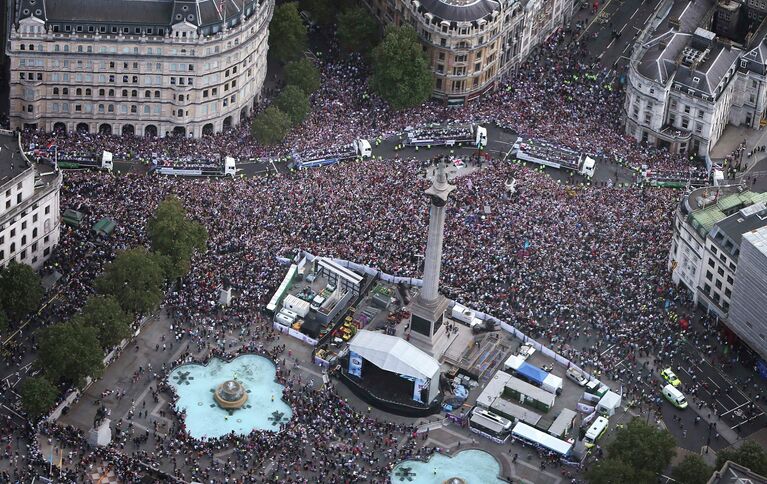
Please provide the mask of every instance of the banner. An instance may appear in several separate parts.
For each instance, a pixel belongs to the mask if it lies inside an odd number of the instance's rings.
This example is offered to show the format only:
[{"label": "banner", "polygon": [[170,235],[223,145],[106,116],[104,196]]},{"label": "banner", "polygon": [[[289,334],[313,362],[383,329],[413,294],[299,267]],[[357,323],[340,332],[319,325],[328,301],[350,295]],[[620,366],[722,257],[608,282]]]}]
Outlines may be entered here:
[{"label": "banner", "polygon": [[423,403],[421,396],[421,390],[425,387],[426,383],[425,379],[416,378],[414,382],[413,400]]},{"label": "banner", "polygon": [[595,411],[595,407],[594,406],[590,406],[579,402],[576,407],[578,412],[590,414]]},{"label": "banner", "polygon": [[355,352],[350,350],[349,364],[348,373],[357,377],[361,379],[362,357]]}]

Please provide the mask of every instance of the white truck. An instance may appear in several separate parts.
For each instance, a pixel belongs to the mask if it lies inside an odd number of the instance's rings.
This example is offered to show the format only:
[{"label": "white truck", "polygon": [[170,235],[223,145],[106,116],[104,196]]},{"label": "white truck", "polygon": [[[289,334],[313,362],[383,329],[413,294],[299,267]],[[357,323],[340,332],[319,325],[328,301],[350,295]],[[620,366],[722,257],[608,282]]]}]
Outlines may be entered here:
[{"label": "white truck", "polygon": [[184,164],[185,163],[176,164],[160,165],[155,162],[150,172],[156,172],[163,175],[186,176],[204,177],[235,176],[237,171],[235,158],[228,156],[219,163],[213,163],[201,164],[194,163]]},{"label": "white truck", "polygon": [[302,318],[306,316],[310,312],[311,304],[310,302],[301,299],[293,295],[288,294],[283,301],[283,308],[291,311],[295,313]]},{"label": "white truck", "polygon": [[552,167],[559,169],[566,169],[589,178],[593,177],[595,172],[596,160],[588,155],[563,147],[551,144],[543,140],[529,139],[524,139],[520,137],[515,142],[508,154],[519,160]]},{"label": "white truck", "polygon": [[477,317],[475,311],[468,308],[459,304],[455,304],[451,311],[451,315],[452,319],[462,322],[472,328],[482,323],[482,320]]},{"label": "white truck", "polygon": [[411,127],[406,128],[403,143],[406,146],[453,146],[461,144],[470,145],[479,148],[484,148],[487,144],[488,140],[487,129],[482,126],[474,124],[432,124],[417,128]]},{"label": "white truck", "polygon": [[293,154],[294,161],[290,164],[290,168],[311,168],[331,165],[343,161],[358,159],[367,159],[372,157],[372,147],[369,141],[364,139],[358,139],[350,144],[337,149],[333,149],[317,153],[312,153],[308,155],[304,156]]}]

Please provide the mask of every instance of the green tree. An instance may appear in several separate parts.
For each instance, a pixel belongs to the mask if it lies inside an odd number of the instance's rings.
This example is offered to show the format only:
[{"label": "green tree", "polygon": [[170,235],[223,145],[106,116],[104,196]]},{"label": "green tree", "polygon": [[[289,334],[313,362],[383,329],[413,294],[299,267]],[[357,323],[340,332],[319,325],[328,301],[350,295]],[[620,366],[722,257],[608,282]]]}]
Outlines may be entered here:
[{"label": "green tree", "polygon": [[299,14],[297,2],[289,2],[276,7],[269,28],[269,53],[273,55],[278,61],[285,62],[298,58],[302,53],[306,51],[308,45],[307,30]]},{"label": "green tree", "polygon": [[310,109],[309,98],[300,88],[294,85],[287,85],[282,91],[275,101],[276,106],[289,117],[292,124],[296,125],[302,122],[308,114]]},{"label": "green tree", "polygon": [[166,276],[170,279],[181,277],[189,272],[192,256],[195,250],[205,251],[208,234],[204,226],[198,222],[189,219],[181,202],[176,196],[170,196],[159,204],[154,217],[147,222],[147,229],[151,242],[152,250],[168,258],[168,272]]},{"label": "green tree", "polygon": [[5,332],[8,328],[8,321],[4,311],[0,307],[0,333],[1,333]]},{"label": "green tree", "polygon": [[305,58],[301,58],[286,65],[284,72],[285,82],[289,85],[294,85],[298,87],[305,93],[310,95],[320,88],[320,75],[319,71],[311,61]]},{"label": "green tree", "polygon": [[124,311],[134,314],[144,314],[152,311],[158,307],[164,297],[163,290],[164,275],[167,265],[166,259],[157,254],[151,253],[143,247],[139,247],[119,252],[114,261],[106,265],[103,272],[95,281],[95,287],[102,294],[115,296]]},{"label": "green tree", "polygon": [[373,51],[373,63],[374,69],[371,83],[376,92],[394,108],[399,109],[415,106],[420,104],[428,99],[432,90],[432,76],[427,60],[415,31],[411,26],[407,25],[399,28],[393,27],[389,28],[383,40]]},{"label": "green tree", "polygon": [[378,23],[366,9],[362,7],[355,7],[341,12],[338,16],[338,21],[337,36],[341,47],[348,51],[366,53],[370,52],[374,48],[378,42],[380,37],[380,31]]},{"label": "green tree", "polygon": [[688,455],[676,466],[672,470],[671,477],[681,484],[706,484],[713,473],[713,468],[707,465],[703,459],[698,455]]},{"label": "green tree", "polygon": [[598,462],[590,468],[586,474],[586,478],[590,484],[620,484],[637,483],[635,472],[633,468],[628,464],[619,459],[612,458],[608,458]]},{"label": "green tree", "polygon": [[36,420],[48,412],[55,402],[58,392],[56,388],[48,379],[42,376],[28,378],[21,384],[19,392],[21,397],[21,404],[24,410],[32,420]]},{"label": "green tree", "polygon": [[738,449],[730,448],[724,449],[718,453],[716,464],[716,469],[721,469],[725,462],[729,460],[748,468],[754,472],[763,475],[767,475],[767,454],[763,448],[754,442],[750,441],[746,441]]},{"label": "green tree", "polygon": [[674,439],[667,430],[660,430],[646,423],[640,419],[635,418],[624,427],[617,431],[616,439],[608,447],[608,454],[611,459],[621,460],[633,468],[635,475],[636,483],[656,483],[657,475],[667,468],[674,456],[676,444]]},{"label": "green tree", "polygon": [[289,116],[274,106],[270,106],[254,118],[252,125],[252,134],[261,144],[270,145],[277,143],[283,140],[291,128],[291,121]]},{"label": "green tree", "polygon": [[43,298],[43,290],[40,277],[30,266],[11,261],[5,269],[0,270],[0,307],[4,308],[6,315],[12,320],[19,320],[38,309]]},{"label": "green tree", "polygon": [[300,3],[301,8],[309,12],[312,19],[313,20],[322,26],[328,26],[332,24],[335,18],[335,15],[339,8],[339,6],[335,0],[301,0]]},{"label": "green tree", "polygon": [[103,353],[99,343],[97,329],[74,322],[66,322],[48,327],[40,330],[38,338],[39,353],[39,362],[46,375],[52,382],[82,385],[86,376],[98,377],[103,369]]},{"label": "green tree", "polygon": [[81,312],[72,318],[73,322],[96,329],[99,342],[102,348],[107,349],[114,347],[131,334],[131,316],[122,310],[119,303],[115,297],[110,295],[94,295],[89,298]]}]

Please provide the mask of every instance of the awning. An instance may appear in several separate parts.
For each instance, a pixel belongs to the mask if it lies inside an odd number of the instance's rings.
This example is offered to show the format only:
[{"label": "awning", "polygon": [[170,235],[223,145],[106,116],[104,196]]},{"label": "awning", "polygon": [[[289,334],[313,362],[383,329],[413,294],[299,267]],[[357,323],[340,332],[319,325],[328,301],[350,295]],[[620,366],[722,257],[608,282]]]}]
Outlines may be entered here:
[{"label": "awning", "polygon": [[350,349],[381,369],[406,376],[422,379],[431,379],[438,378],[440,370],[440,365],[434,358],[403,339],[398,337],[367,330],[359,330],[349,344]]},{"label": "awning", "polygon": [[116,226],[116,222],[108,218],[101,218],[91,229],[99,235],[105,236],[109,236],[114,230]]}]

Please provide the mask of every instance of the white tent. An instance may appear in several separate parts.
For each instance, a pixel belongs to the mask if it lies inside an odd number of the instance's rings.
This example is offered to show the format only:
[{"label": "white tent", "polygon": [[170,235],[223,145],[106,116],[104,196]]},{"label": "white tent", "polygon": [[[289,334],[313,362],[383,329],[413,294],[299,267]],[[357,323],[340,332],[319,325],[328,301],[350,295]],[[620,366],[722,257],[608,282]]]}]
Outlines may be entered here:
[{"label": "white tent", "polygon": [[439,392],[439,385],[440,365],[433,357],[401,338],[367,330],[359,330],[349,343],[349,349],[381,369],[413,378],[423,380],[429,389],[428,396],[428,404]]},{"label": "white tent", "polygon": [[609,391],[601,398],[596,407],[596,411],[602,414],[606,414],[608,416],[614,415],[616,410],[620,407],[621,403],[621,396],[615,392]]}]

